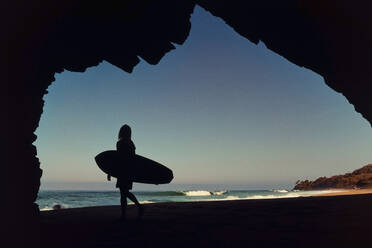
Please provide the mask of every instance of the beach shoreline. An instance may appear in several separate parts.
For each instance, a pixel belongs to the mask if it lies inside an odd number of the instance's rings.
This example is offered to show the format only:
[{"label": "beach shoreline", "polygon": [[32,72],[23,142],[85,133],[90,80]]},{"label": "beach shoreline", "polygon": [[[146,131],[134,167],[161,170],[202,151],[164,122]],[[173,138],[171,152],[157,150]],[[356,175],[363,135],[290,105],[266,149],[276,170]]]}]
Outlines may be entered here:
[{"label": "beach shoreline", "polygon": [[128,222],[119,222],[120,212],[120,206],[111,206],[76,208],[47,211],[42,211],[40,220],[42,247],[72,247],[171,247],[242,247],[246,246],[259,247],[354,247],[370,245],[369,233],[370,221],[372,217],[372,194],[366,194],[362,191],[356,191],[365,194],[356,194],[329,196],[320,196],[272,199],[193,202],[153,203],[145,205],[145,214],[142,220],[136,220],[136,208],[132,205],[128,207]]},{"label": "beach shoreline", "polygon": [[372,188],[364,189],[342,189],[332,188],[326,190],[333,190],[336,192],[332,192],[322,193],[314,195],[315,196],[334,196],[351,195],[369,194],[372,194]]},{"label": "beach shoreline", "polygon": [[[284,189],[258,190],[233,190],[227,189],[223,190],[201,189],[193,189],[191,190],[179,190],[157,191],[132,191],[141,204],[167,202],[186,202],[238,200],[262,199],[290,198],[315,196],[328,193],[332,193],[344,192],[345,190],[334,189],[301,191]],[[37,203],[39,206],[41,211],[50,210],[57,208],[77,208],[93,206],[103,206],[118,205],[120,202],[120,195],[118,191],[77,191],[40,191]]]}]

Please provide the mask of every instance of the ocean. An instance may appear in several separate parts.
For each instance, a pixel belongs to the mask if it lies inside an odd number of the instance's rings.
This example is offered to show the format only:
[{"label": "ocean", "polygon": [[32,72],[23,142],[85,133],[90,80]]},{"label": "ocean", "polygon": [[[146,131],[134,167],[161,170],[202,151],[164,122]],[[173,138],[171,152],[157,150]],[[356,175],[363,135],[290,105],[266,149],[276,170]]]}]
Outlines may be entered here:
[{"label": "ocean", "polygon": [[[296,191],[285,189],[260,190],[234,189],[215,187],[217,189],[211,189],[211,187],[202,187],[189,187],[184,189],[170,190],[133,190],[132,192],[136,196],[140,203],[149,204],[149,203],[170,202],[185,202],[208,201],[236,200],[257,199],[267,199],[284,198],[305,197],[312,196],[320,193],[335,192],[335,190],[321,191]],[[41,190],[38,195],[37,202],[41,211],[48,210],[52,210],[54,206],[59,205],[63,208],[74,208],[94,206],[116,205],[120,205],[120,194],[118,190],[109,190],[101,191],[97,190],[93,191],[89,190]],[[127,203],[132,204],[129,199]]]}]

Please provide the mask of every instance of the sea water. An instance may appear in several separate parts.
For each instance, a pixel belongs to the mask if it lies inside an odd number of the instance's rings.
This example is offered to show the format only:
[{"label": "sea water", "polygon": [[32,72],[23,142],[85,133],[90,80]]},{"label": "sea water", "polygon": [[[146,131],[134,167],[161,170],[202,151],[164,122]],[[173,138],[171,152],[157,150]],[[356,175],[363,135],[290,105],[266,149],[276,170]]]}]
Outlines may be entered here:
[{"label": "sea water", "polygon": [[[334,192],[336,190],[320,191],[302,191],[283,189],[257,190],[241,189],[237,189],[233,187],[226,188],[206,186],[196,186],[192,187],[179,188],[172,190],[134,190],[132,191],[139,201],[143,204],[165,202],[185,202],[208,201],[240,200],[257,199],[266,199],[285,198],[304,197],[316,195],[321,193]],[[37,202],[41,210],[51,210],[54,206],[59,205],[63,208],[73,208],[94,206],[115,205],[120,205],[120,194],[118,190],[93,191],[89,190],[41,190],[38,195]],[[132,203],[128,201],[130,205]]]}]

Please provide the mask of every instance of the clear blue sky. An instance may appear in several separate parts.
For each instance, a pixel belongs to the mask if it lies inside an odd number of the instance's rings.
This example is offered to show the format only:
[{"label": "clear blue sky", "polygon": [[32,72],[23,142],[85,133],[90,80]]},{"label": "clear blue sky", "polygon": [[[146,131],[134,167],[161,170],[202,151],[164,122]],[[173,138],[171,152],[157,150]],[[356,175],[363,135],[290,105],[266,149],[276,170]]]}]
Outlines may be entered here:
[{"label": "clear blue sky", "polygon": [[255,45],[237,34],[221,20],[197,7],[192,16],[192,27],[190,35],[185,44],[167,54],[158,65],[152,66],[142,60],[131,75],[105,62],[82,73],[64,72],[56,75],[56,81],[49,88],[49,93],[44,98],[46,102],[37,135],[36,143],[44,175],[41,183],[60,182],[105,182],[105,176],[94,163],[94,156],[104,150],[115,149],[118,129],[125,123],[131,125],[138,154],[154,159],[173,169],[176,183],[292,184],[298,179],[313,179],[323,175],[327,176],[350,171],[372,162],[372,130],[367,121],[359,115],[343,96],[327,87],[320,76],[308,70],[292,64],[285,59],[267,49],[263,43]]}]

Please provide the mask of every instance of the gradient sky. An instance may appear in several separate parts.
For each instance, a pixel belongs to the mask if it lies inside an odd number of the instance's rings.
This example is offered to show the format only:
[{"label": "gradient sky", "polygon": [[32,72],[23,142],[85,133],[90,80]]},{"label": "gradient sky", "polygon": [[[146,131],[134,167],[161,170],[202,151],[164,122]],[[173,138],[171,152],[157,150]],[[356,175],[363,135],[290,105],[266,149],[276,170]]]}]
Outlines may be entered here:
[{"label": "gradient sky", "polygon": [[172,169],[175,175],[174,183],[283,184],[292,184],[299,179],[308,179],[348,172],[372,162],[372,130],[368,122],[357,113],[344,97],[327,87],[322,78],[311,71],[297,66],[267,49],[263,43],[256,45],[237,34],[221,20],[197,7],[192,16],[192,27],[190,35],[185,44],[167,54],[158,65],[152,66],[143,61],[129,74],[105,62],[82,73],[65,72],[56,75],[56,81],[49,88],[49,93],[44,98],[46,102],[35,142],[44,174],[41,183],[63,182],[105,182],[105,176],[94,163],[94,156],[104,150],[115,149],[119,127],[126,122],[133,129],[133,140],[137,147],[137,153],[163,163]]}]

